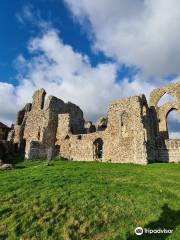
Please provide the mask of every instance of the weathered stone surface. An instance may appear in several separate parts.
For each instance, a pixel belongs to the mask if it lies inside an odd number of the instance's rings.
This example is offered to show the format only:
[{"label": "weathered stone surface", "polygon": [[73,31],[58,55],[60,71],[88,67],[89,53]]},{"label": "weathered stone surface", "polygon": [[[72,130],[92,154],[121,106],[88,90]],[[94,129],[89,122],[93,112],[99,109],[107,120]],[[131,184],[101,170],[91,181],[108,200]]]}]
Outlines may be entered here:
[{"label": "weathered stone surface", "polygon": [[[89,121],[85,121],[82,110],[74,104],[69,102],[65,103],[61,100],[50,95],[45,102],[45,89],[40,89],[34,93],[32,104],[28,104],[18,113],[15,127],[9,132],[8,141],[15,145],[17,152],[24,153],[25,159],[50,159],[55,156],[58,156],[72,160],[85,161],[100,161],[105,162],[128,163],[146,164],[150,162],[160,161],[167,162],[179,162],[180,158],[180,140],[175,140],[169,139],[166,122],[167,113],[174,109],[180,112],[180,83],[176,83],[159,89],[155,89],[151,94],[149,106],[144,95],[135,96],[115,101],[110,104],[108,111],[107,118],[102,117],[96,122],[96,127]],[[176,101],[172,103],[167,103],[160,107],[157,106],[158,101],[165,93],[169,93],[174,96]]]},{"label": "weathered stone surface", "polygon": [[96,130],[98,131],[102,131],[106,129],[107,127],[108,119],[104,117],[102,117],[98,119],[96,123]]},{"label": "weathered stone surface", "polygon": [[[172,84],[153,90],[151,93],[150,98],[150,102],[149,106],[153,119],[152,118],[154,128],[156,143],[156,152],[158,161],[167,162],[180,162],[180,149],[179,140],[173,139],[169,139],[168,131],[167,126],[167,116],[171,111],[175,109],[179,114],[180,117],[180,83],[174,83],[176,84]],[[175,98],[174,102],[166,103],[163,105],[159,107],[158,104],[159,101],[165,94],[169,94]]]},{"label": "weathered stone surface", "polygon": [[84,124],[85,133],[92,133],[96,131],[96,127],[93,125],[91,121],[86,121]]},{"label": "weathered stone surface", "polygon": [[13,165],[11,164],[4,164],[0,166],[0,170],[9,170],[13,169]]},{"label": "weathered stone surface", "polygon": [[6,140],[9,132],[10,130],[10,128],[1,122],[0,123],[0,140]]}]

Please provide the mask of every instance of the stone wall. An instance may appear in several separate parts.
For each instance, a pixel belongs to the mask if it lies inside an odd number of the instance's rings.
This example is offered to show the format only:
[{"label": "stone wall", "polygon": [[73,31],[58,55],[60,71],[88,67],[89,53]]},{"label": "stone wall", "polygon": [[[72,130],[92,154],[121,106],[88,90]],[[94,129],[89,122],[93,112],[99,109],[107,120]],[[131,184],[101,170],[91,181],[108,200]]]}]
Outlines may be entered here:
[{"label": "stone wall", "polygon": [[96,160],[103,161],[104,157],[104,155],[103,154],[102,159],[98,159],[96,155],[95,154],[95,146],[92,144],[94,143],[96,139],[100,138],[102,139],[104,144],[105,144],[105,133],[101,132],[96,132],[94,133],[73,135],[69,133],[69,134],[65,136],[66,137],[60,141],[62,142],[59,142],[60,148],[60,150],[59,155],[63,157],[71,160],[82,161],[91,161]]},{"label": "stone wall", "polygon": [[[56,140],[57,138],[56,146],[59,146],[59,155],[65,158],[73,160],[86,161],[98,160],[105,162],[128,162],[145,164],[149,161],[154,161],[154,155],[147,156],[149,155],[148,146],[148,141],[152,140],[152,138],[148,124],[150,120],[147,110],[143,114],[143,107],[148,108],[144,94],[143,96],[132,97],[114,102],[110,106],[108,113],[108,120],[104,118],[98,121],[96,125],[98,130],[96,132],[85,134],[72,134],[71,129],[71,118],[69,114],[59,114],[59,122]],[[102,156],[100,160],[95,153],[95,142],[99,139],[102,143]],[[152,147],[155,152],[154,146],[152,141]]]},{"label": "stone wall", "polygon": [[176,140],[177,139],[166,139],[165,141],[158,144],[158,161],[161,162],[170,162],[179,163],[180,161],[180,139]]},{"label": "stone wall", "polygon": [[1,122],[0,123],[0,140],[6,140],[9,132],[10,130],[10,128]]},{"label": "stone wall", "polygon": [[[74,104],[69,102],[65,103],[61,100],[53,96],[49,96],[45,102],[46,93],[44,89],[40,89],[35,92],[33,96],[33,100],[32,104],[27,104],[22,110],[18,112],[17,117],[16,123],[13,130],[9,133],[8,140],[18,145],[19,150],[24,153],[26,160],[31,158],[35,159],[42,158],[49,158],[49,154],[50,150],[53,157],[56,153],[56,142],[57,132],[63,135],[64,130],[66,129],[59,127],[59,118],[63,120],[63,115],[67,114],[70,116],[69,131],[75,134],[79,132],[82,133],[84,130],[84,123],[83,112],[79,107]],[[61,131],[57,130],[60,128]]]},{"label": "stone wall", "polygon": [[[148,154],[148,149],[147,147],[150,141],[152,141],[153,137],[151,134],[149,127],[150,123],[150,119],[148,113],[148,108],[146,100],[144,95],[127,98],[127,99],[116,101],[111,104],[109,109],[108,114],[107,141],[105,151],[106,160],[110,159],[112,163],[113,162],[128,162],[145,164],[149,161],[154,161],[154,151],[152,156]],[[143,111],[144,108],[147,108],[145,114]]]},{"label": "stone wall", "polygon": [[[150,96],[150,109],[152,113],[153,117],[153,124],[155,136],[156,145],[157,161],[166,162],[178,162],[180,158],[180,154],[178,144],[179,140],[169,139],[169,136],[167,126],[167,117],[169,113],[173,110],[177,110],[178,111],[180,117],[180,83],[174,83],[176,84],[171,84],[164,87],[153,90]],[[159,108],[158,104],[159,100],[166,94],[170,94],[173,98],[174,96],[174,100],[173,102],[165,103],[161,106]]]},{"label": "stone wall", "polygon": [[[150,95],[150,108],[154,116],[154,127],[156,136],[159,136],[160,138],[167,139],[169,138],[168,133],[166,121],[166,118],[169,112],[175,109],[179,112],[179,117],[180,115],[180,83],[174,83],[176,84],[171,84],[164,87],[153,90]],[[175,101],[170,103],[166,103],[163,105],[159,107],[158,108],[158,103],[159,101],[166,93],[172,95],[170,96],[174,97]]]},{"label": "stone wall", "polygon": [[[144,95],[135,96],[115,101],[111,103],[108,110],[107,117],[102,117],[97,120],[96,124],[84,120],[83,113],[81,109],[76,105],[70,102],[66,103],[59,99],[53,96],[49,96],[45,102],[46,93],[44,89],[37,90],[34,94],[32,104],[27,104],[22,110],[18,112],[15,127],[9,132],[8,140],[18,148],[19,153],[24,154],[26,159],[50,159],[56,156],[78,161],[95,161],[119,163],[127,163],[146,164],[150,162],[162,161],[167,162],[177,162],[180,157],[179,148],[179,140],[169,140],[166,122],[167,113],[173,109],[177,109],[180,113],[180,83],[170,85],[154,90],[151,94],[149,106]],[[167,103],[160,107],[157,106],[157,101],[167,92],[171,94],[175,97],[174,103]]]}]

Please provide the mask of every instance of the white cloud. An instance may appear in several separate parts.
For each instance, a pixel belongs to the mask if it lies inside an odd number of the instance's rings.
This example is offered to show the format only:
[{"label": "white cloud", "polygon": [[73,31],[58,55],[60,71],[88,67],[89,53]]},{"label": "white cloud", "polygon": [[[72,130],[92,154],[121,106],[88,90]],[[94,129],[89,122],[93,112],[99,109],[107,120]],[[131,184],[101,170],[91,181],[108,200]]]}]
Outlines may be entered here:
[{"label": "white cloud", "polygon": [[[48,28],[51,27],[51,22],[46,20],[45,22],[43,18],[42,19],[41,12],[37,9],[35,9],[33,5],[29,3],[23,6],[21,11],[16,14],[16,17],[19,23],[27,27],[27,23],[29,23],[34,27],[36,27],[40,29],[38,30],[43,30]],[[27,29],[31,31],[32,31],[31,27],[30,29]]]},{"label": "white cloud", "polygon": [[18,109],[17,106],[15,90],[14,86],[11,84],[6,83],[2,82],[0,82],[0,121],[4,122],[8,124],[11,124],[12,119],[13,120]]},{"label": "white cloud", "polygon": [[[180,78],[180,50],[178,40],[180,36],[180,30],[178,26],[180,15],[180,2],[176,0],[114,0],[110,1],[106,0],[78,0],[74,1],[70,0],[64,0],[68,5],[74,15],[81,23],[85,27],[87,27],[87,19],[94,38],[94,49],[102,51],[108,56],[113,57],[115,62],[100,63],[94,67],[91,64],[88,56],[76,51],[70,46],[64,43],[55,29],[53,29],[51,23],[43,21],[39,12],[32,14],[34,8],[30,5],[25,7],[20,15],[17,15],[18,20],[23,24],[27,21],[40,29],[40,35],[30,40],[28,47],[31,57],[26,59],[20,54],[16,61],[16,65],[18,73],[19,86],[14,86],[11,84],[0,82],[0,120],[8,124],[15,119],[15,113],[26,103],[30,101],[34,91],[39,88],[45,88],[48,94],[54,95],[65,101],[72,101],[81,107],[85,114],[86,120],[94,120],[98,117],[106,114],[109,103],[113,100],[122,98],[128,96],[145,93],[147,96],[153,88],[166,84],[169,80],[163,80],[160,76],[177,73],[178,76],[171,82],[177,82]],[[134,65],[144,71],[143,75],[139,73],[130,79],[126,78],[118,82],[118,72],[121,62],[130,65]],[[148,77],[155,74],[155,78]]]},{"label": "white cloud", "polygon": [[94,37],[94,47],[98,50],[103,51],[106,55],[114,58],[120,63],[125,63],[128,65],[134,65],[142,69],[147,75],[162,76],[180,73],[180,46],[179,48],[180,30],[179,26],[180,18],[180,0],[111,0],[100,0],[96,1],[92,0],[63,0],[65,1],[75,17],[86,29],[91,30]]},{"label": "white cloud", "polygon": [[[58,33],[55,29],[49,29],[47,32],[38,37],[31,39],[28,46],[29,51],[31,54],[31,58],[26,59],[21,55],[19,55],[16,61],[16,66],[18,71],[19,85],[15,87],[11,84],[0,82],[0,120],[8,124],[15,120],[15,115],[17,111],[23,107],[26,103],[31,101],[31,98],[34,91],[39,88],[45,88],[48,94],[54,95],[65,101],[72,101],[81,107],[85,114],[85,118],[88,120],[94,120],[107,113],[107,107],[112,100],[119,99],[128,96],[145,93],[147,97],[151,90],[164,82],[162,80],[156,81],[144,81],[141,75],[134,76],[131,82],[127,77],[121,81],[117,81],[118,64],[114,63],[101,63],[94,67],[91,65],[89,57],[73,50],[71,46],[64,44]],[[173,81],[178,81],[178,77]]]},{"label": "white cloud", "polygon": [[30,59],[26,59],[21,55],[19,55],[16,62],[16,66],[18,71],[19,85],[15,87],[14,85],[0,83],[0,96],[6,96],[1,98],[0,103],[1,110],[0,113],[0,118],[6,120],[7,123],[15,117],[15,112],[22,107],[26,102],[31,101],[31,98],[34,91],[39,88],[45,88],[48,94],[54,95],[66,101],[72,101],[81,107],[85,114],[86,119],[94,120],[98,117],[107,113],[107,107],[112,100],[119,99],[123,97],[138,94],[143,92],[148,93],[151,89],[155,87],[154,83],[146,82],[141,80],[140,76],[135,76],[131,82],[127,79],[125,79],[120,82],[117,81],[117,74],[118,66],[114,63],[101,63],[94,67],[90,64],[89,57],[73,50],[71,46],[64,44],[55,29],[49,29],[47,32],[38,37],[32,39],[29,43],[28,48],[32,56]]}]

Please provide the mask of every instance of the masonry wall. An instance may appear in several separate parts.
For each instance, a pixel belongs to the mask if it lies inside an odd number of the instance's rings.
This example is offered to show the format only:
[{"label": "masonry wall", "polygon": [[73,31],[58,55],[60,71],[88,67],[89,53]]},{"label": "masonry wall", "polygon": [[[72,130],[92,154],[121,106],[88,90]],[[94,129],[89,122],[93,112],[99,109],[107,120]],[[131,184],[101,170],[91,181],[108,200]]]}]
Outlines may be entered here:
[{"label": "masonry wall", "polygon": [[168,139],[164,141],[166,142],[162,142],[158,144],[158,158],[159,162],[170,162],[179,163],[180,161],[180,139],[176,140],[177,139]]},{"label": "masonry wall", "polygon": [[[41,90],[36,91],[33,96],[33,100],[31,110],[25,115],[27,115],[24,126],[16,124],[15,126],[16,132],[14,139],[17,143],[20,139],[20,143],[24,137],[26,141],[25,154],[25,158],[29,159],[30,158],[36,159],[41,158],[41,159],[45,158],[49,158],[55,156],[57,150],[56,146],[57,138],[57,131],[59,134],[59,128],[61,129],[60,134],[64,134],[65,130],[64,128],[58,127],[59,123],[59,116],[68,113],[70,117],[70,123],[69,130],[73,133],[83,132],[83,128],[84,122],[83,113],[79,107],[74,104],[69,102],[65,103],[61,100],[53,96],[49,96],[45,102],[45,96],[46,94],[44,89],[39,89]],[[21,136],[19,135],[23,135],[23,137],[20,137],[16,140],[16,136]],[[62,120],[60,117],[60,122]],[[23,134],[20,134],[21,131]]]},{"label": "masonry wall", "polygon": [[[147,120],[148,116],[147,111],[145,117],[143,114],[143,107],[147,108],[147,104],[146,100],[144,96],[139,96],[135,97],[132,97],[124,100],[120,100],[113,103],[111,105],[108,112],[108,120],[107,127],[105,130],[87,134],[77,134],[75,135],[71,133],[71,117],[67,114],[59,115],[59,125],[56,138],[57,140],[56,145],[59,146],[59,155],[65,158],[73,160],[86,161],[99,160],[105,162],[110,162],[125,163],[129,162],[136,163],[146,164],[148,160],[155,160],[154,155],[148,156],[147,142],[151,138],[150,133],[150,129],[146,128]],[[103,143],[102,155],[102,159],[96,159],[94,147],[95,149],[94,143],[97,139],[101,139]]]},{"label": "masonry wall", "polygon": [[29,158],[30,156],[30,145],[31,141],[39,141],[40,139],[43,122],[44,110],[43,112],[45,97],[46,93],[44,89],[40,89],[34,93],[33,98],[32,106],[31,110],[28,114],[24,128],[24,133],[23,138],[26,139],[25,154],[25,158]]},{"label": "masonry wall", "polygon": [[10,129],[4,128],[0,128],[0,140],[6,140],[9,130]]},{"label": "masonry wall", "polygon": [[[144,95],[141,96],[137,96],[128,98],[124,100],[115,101],[110,107],[108,113],[108,118],[107,139],[105,150],[105,158],[106,160],[110,159],[111,162],[115,162],[128,163],[126,162],[145,164],[148,162],[148,159],[153,161],[155,156],[148,156],[147,146],[147,142],[151,137],[148,129],[146,128],[145,121],[143,114],[143,107],[147,108],[147,103]],[[146,117],[148,118],[147,112]]]},{"label": "masonry wall", "polygon": [[[173,110],[177,110],[178,111],[180,117],[180,83],[174,83],[176,84],[171,84],[154,90],[151,92],[150,99],[150,109],[152,113],[153,117],[153,128],[155,133],[155,137],[156,149],[157,155],[156,160],[162,162],[179,162],[180,156],[179,142],[180,140],[176,139],[169,139],[169,136],[167,126],[167,117],[169,113]],[[174,97],[174,101],[173,102],[165,103],[161,106],[159,108],[158,103],[159,101],[166,93],[172,95],[170,96]]]},{"label": "masonry wall", "polygon": [[[92,161],[94,160],[99,161],[103,161],[104,157],[105,158],[104,154],[105,142],[106,142],[105,133],[103,132],[94,132],[96,133],[82,134],[74,135],[70,134],[66,136],[63,141],[59,143],[60,145],[60,156],[71,160],[82,161]],[[100,159],[96,158],[94,151],[94,145],[93,145],[96,139],[97,139],[100,138],[103,140],[103,154],[102,159]]]},{"label": "masonry wall", "polygon": [[[154,130],[157,132],[154,134],[160,138],[165,139],[169,139],[167,125],[166,123],[167,119],[166,119],[169,112],[175,109],[179,112],[179,117],[180,115],[180,83],[174,83],[176,84],[171,84],[164,87],[159,88],[152,91],[150,95],[150,102],[149,106],[152,112],[154,121]],[[171,95],[175,100],[174,102],[166,103],[163,105],[159,107],[158,104],[159,101],[166,93]]]},{"label": "masonry wall", "polygon": [[[180,114],[180,84],[174,84],[152,91],[150,99],[150,108],[144,95],[135,96],[112,102],[109,107],[107,116],[99,118],[95,125],[89,121],[85,121],[82,110],[76,105],[70,102],[66,103],[54,96],[50,96],[45,100],[46,93],[44,89],[37,90],[34,94],[32,104],[27,104],[22,110],[18,112],[15,126],[10,132],[8,136],[8,141],[12,143],[18,149],[19,153],[24,154],[26,159],[50,159],[56,156],[78,161],[97,161],[119,163],[127,163],[146,164],[150,162],[160,161],[169,162],[178,162],[180,158],[179,145],[180,140],[172,140],[168,139],[166,120],[167,113],[173,109],[177,109]],[[159,108],[156,103],[167,92],[175,96],[176,102],[165,104]]]}]

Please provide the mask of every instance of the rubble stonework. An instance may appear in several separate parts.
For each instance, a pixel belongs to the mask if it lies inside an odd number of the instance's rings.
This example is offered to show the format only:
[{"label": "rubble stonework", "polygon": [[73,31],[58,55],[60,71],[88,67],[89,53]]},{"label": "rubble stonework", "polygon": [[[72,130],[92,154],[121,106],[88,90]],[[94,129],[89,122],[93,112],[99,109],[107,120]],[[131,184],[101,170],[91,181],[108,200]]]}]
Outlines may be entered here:
[{"label": "rubble stonework", "polygon": [[0,140],[3,140],[7,138],[8,133],[10,130],[10,128],[1,122],[0,123]]},{"label": "rubble stonework", "polygon": [[[180,113],[180,83],[175,83],[152,91],[148,105],[145,95],[134,96],[112,102],[109,107],[107,117],[101,117],[94,126],[91,121],[84,121],[83,112],[79,107],[72,103],[65,103],[61,100],[53,96],[49,96],[45,102],[46,93],[44,89],[37,90],[34,94],[32,103],[27,104],[22,110],[18,112],[16,123],[8,136],[8,141],[16,145],[20,153],[27,159],[50,159],[56,156],[78,161],[97,161],[119,163],[130,163],[145,164],[158,161],[167,162],[180,162],[180,140],[173,139],[169,139],[166,121],[168,113],[175,109]],[[160,107],[157,106],[158,101],[166,92],[175,97],[175,102],[167,103]]]}]

